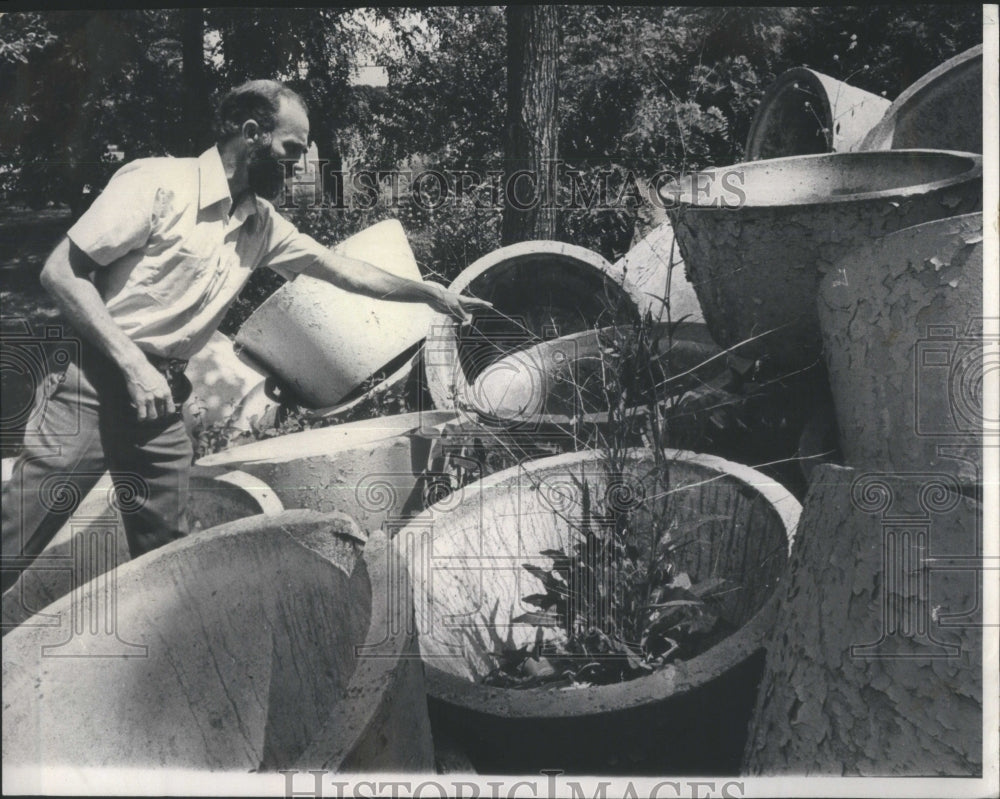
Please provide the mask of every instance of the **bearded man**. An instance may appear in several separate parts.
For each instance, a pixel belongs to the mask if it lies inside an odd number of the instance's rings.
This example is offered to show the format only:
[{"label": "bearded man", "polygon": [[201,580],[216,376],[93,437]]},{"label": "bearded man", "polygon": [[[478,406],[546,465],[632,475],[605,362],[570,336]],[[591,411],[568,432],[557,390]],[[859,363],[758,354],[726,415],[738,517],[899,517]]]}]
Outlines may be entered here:
[{"label": "bearded man", "polygon": [[[267,266],[289,279],[303,273],[359,294],[404,302],[421,302],[461,320],[487,303],[447,291],[437,284],[400,278],[365,262],[339,255],[297,230],[268,202],[284,190],[285,161],[299,159],[310,145],[307,106],[300,96],[279,82],[255,79],[225,95],[218,109],[217,144],[196,158],[149,158],[126,164],[50,255],[41,273],[41,282],[81,339],[78,358],[50,372],[36,394],[36,424],[4,490],[2,517],[3,590],[7,590],[62,526],[106,469],[129,500],[121,515],[133,559],[186,534],[184,516],[193,451],[179,412],[188,384],[182,373],[188,359],[205,345],[254,269]],[[58,479],[59,496],[52,498],[51,479]]]}]

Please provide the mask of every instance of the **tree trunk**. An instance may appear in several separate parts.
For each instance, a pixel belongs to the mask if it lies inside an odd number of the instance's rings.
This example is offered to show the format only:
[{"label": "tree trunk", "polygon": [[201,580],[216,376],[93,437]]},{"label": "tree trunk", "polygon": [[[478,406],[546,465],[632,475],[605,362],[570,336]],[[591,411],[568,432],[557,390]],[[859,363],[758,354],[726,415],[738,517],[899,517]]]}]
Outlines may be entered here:
[{"label": "tree trunk", "polygon": [[507,6],[507,124],[505,148],[506,193],[502,224],[501,238],[504,245],[532,239],[554,239],[556,230],[555,186],[558,133],[558,85],[557,66],[559,42],[558,14],[555,5],[537,6]]},{"label": "tree trunk", "polygon": [[212,117],[208,94],[204,54],[204,10],[200,8],[186,8],[181,13],[182,73],[183,92],[181,145],[192,155],[199,152],[212,142]]},{"label": "tree trunk", "polygon": [[879,473],[822,465],[816,468],[801,518],[770,644],[744,759],[744,773],[756,775],[804,774],[858,776],[973,776],[982,774],[982,616],[981,505],[958,492],[958,483],[947,474]]}]

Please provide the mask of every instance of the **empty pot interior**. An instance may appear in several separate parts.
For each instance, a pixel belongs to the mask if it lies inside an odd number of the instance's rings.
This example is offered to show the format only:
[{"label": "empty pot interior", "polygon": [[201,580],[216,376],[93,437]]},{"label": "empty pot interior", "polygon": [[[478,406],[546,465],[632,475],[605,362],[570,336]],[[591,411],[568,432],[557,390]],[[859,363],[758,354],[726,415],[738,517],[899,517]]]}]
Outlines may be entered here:
[{"label": "empty pot interior", "polygon": [[831,124],[825,101],[804,77],[793,81],[786,81],[776,93],[759,124],[759,130],[756,135],[757,150],[749,155],[755,159],[766,159],[792,155],[821,154],[829,151],[828,136],[824,129]]},{"label": "empty pot interior", "polygon": [[592,265],[560,253],[538,253],[516,256],[498,263],[470,282],[465,292],[493,303],[494,309],[475,313],[472,325],[460,329],[458,346],[459,360],[467,381],[473,382],[485,368],[509,353],[543,341],[597,327],[634,322],[636,314],[635,305],[622,288]]},{"label": "empty pot interior", "polygon": [[220,466],[258,461],[283,461],[330,455],[370,445],[433,426],[454,418],[453,412],[427,411],[370,419],[274,437],[210,455],[197,461],[201,466]]}]

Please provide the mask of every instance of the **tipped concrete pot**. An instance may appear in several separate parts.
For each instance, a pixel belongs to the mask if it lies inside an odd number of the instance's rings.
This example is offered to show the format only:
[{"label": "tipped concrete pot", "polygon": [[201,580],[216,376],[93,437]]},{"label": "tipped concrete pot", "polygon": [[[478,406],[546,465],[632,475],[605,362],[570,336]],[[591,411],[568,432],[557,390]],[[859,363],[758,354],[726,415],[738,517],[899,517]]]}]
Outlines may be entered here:
[{"label": "tipped concrete pot", "polygon": [[665,200],[674,204],[671,213],[684,257],[713,338],[724,347],[735,347],[738,355],[751,358],[767,356],[778,370],[796,370],[820,359],[821,343],[815,303],[821,277],[840,257],[877,237],[922,222],[982,209],[982,157],[973,154],[938,151],[889,151],[789,157],[707,170],[660,188]]},{"label": "tipped concrete pot", "polygon": [[682,321],[689,323],[698,323],[704,320],[698,299],[693,287],[685,274],[684,266],[671,223],[667,220],[660,223],[657,227],[612,265],[609,274],[620,282],[634,300],[641,316],[649,313],[653,322]]},{"label": "tipped concrete pot", "polygon": [[[425,335],[432,313],[426,305],[378,300],[347,292],[317,279],[302,275],[286,284],[261,305],[242,326],[236,338],[237,352],[254,367],[273,375],[303,403],[316,408],[336,405],[378,373],[390,374],[402,366],[398,359],[408,360]],[[400,222],[388,220],[358,233],[333,249],[338,253],[371,263],[394,274],[415,280],[422,279]]]},{"label": "tipped concrete pot", "polygon": [[581,247],[553,241],[528,241],[502,248],[481,258],[461,273],[450,286],[451,290],[472,295],[492,302],[495,308],[474,313],[472,325],[459,326],[441,314],[434,315],[425,346],[424,357],[428,388],[436,408],[445,409],[467,406],[466,397],[470,384],[491,364],[511,352],[551,339],[603,326],[636,322],[639,313],[632,295],[611,273],[611,266],[602,256]]},{"label": "tipped concrete pot", "polygon": [[[836,411],[841,449],[849,466],[903,471],[946,471],[972,487],[982,480],[983,382],[992,376],[984,372],[982,331],[983,229],[981,213],[930,222],[903,230],[860,247],[840,261],[823,280],[818,301],[825,356]],[[996,358],[988,367],[996,377]]]},{"label": "tipped concrete pot", "polygon": [[227,420],[227,426],[233,430],[242,433],[250,432],[255,428],[259,429],[274,426],[277,420],[280,403],[271,397],[268,385],[268,379],[264,379],[253,386],[240,400],[236,405],[232,414]]},{"label": "tipped concrete pot", "polygon": [[[609,487],[599,452],[580,452],[539,460],[496,474],[451,495],[413,520],[395,539],[410,557],[433,722],[437,728],[461,740],[472,763],[481,772],[535,773],[542,768],[560,768],[572,773],[736,773],[762,662],[759,650],[770,627],[771,609],[764,609],[784,570],[800,506],[789,493],[755,470],[720,459],[676,450],[668,451],[670,494],[662,477],[653,474],[649,451],[633,450],[622,481]],[[583,481],[591,485],[592,513],[595,519],[612,507],[634,509],[635,530],[644,530],[665,512],[666,496],[678,522],[674,563],[695,582],[713,576],[734,579],[740,587],[727,595],[724,617],[739,629],[702,654],[627,683],[570,690],[540,688],[519,690],[483,686],[478,680],[496,666],[495,652],[504,640],[519,645],[534,640],[535,627],[510,620],[532,608],[520,599],[539,590],[540,584],[521,564],[552,565],[540,551],[568,546],[582,515]]]},{"label": "tipped concrete pot", "polygon": [[226,336],[216,331],[209,340],[208,344],[191,359],[185,372],[192,385],[192,394],[182,408],[185,424],[190,435],[194,435],[211,425],[230,418],[241,400],[265,375],[241,361],[235,354],[232,341]]},{"label": "tipped concrete pot", "polygon": [[[631,333],[629,328],[602,328],[573,334],[544,342],[510,354],[491,364],[478,376],[467,395],[469,406],[485,418],[522,424],[548,416],[574,417],[609,412],[607,372],[618,368],[621,356],[605,350],[623,347]],[[649,365],[661,396],[682,393],[696,381],[703,382],[727,366],[719,348],[712,340],[704,324],[682,323],[674,325],[658,324],[650,333],[660,353]]]},{"label": "tipped concrete pot", "polygon": [[115,570],[116,584],[109,594],[101,580],[88,583],[79,597],[65,597],[46,610],[65,619],[90,611],[108,612],[108,621],[66,637],[66,628],[19,628],[4,640],[3,687],[3,756],[5,768],[33,770],[50,766],[164,768],[242,771],[290,769],[425,771],[433,768],[433,754],[405,567],[384,537],[376,536],[364,546],[353,521],[339,515],[294,511],[277,516],[244,519],[174,543]]},{"label": "tipped concrete pot", "polygon": [[946,61],[922,77],[909,87],[894,101],[878,124],[866,135],[859,148],[863,150],[926,148],[982,152],[983,116],[983,45],[978,45]]},{"label": "tipped concrete pot", "polygon": [[305,508],[323,512],[336,511],[348,514],[366,531],[376,530],[387,520],[398,520],[420,507],[420,479],[426,469],[431,440],[442,424],[455,418],[454,413],[433,411],[391,416],[315,429],[254,442],[202,458],[196,464],[193,474],[216,478],[221,471],[240,471],[252,476],[268,487],[286,508]]},{"label": "tipped concrete pot", "polygon": [[[889,100],[808,68],[794,68],[780,75],[767,90],[754,116],[746,146],[746,160],[750,161],[788,156],[851,151],[858,149],[861,140],[881,119],[890,105]],[[947,149],[966,149],[949,145]]]}]

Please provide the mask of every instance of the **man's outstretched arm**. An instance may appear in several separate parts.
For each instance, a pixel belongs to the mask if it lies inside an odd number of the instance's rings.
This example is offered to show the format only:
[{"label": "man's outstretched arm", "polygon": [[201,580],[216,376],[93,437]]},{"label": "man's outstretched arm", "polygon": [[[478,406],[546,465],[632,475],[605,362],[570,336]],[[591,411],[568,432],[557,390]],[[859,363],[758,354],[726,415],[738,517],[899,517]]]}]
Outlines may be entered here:
[{"label": "man's outstretched arm", "polygon": [[493,307],[489,302],[450,291],[436,283],[412,280],[395,275],[364,261],[344,256],[332,251],[327,251],[304,270],[303,274],[329,282],[343,289],[375,298],[403,302],[423,302],[437,311],[451,316],[463,322],[470,321],[472,312],[478,309]]},{"label": "man's outstretched arm", "polygon": [[127,388],[140,420],[173,413],[175,409],[169,386],[164,376],[150,364],[141,350],[113,320],[95,286],[85,276],[99,266],[65,236],[46,261],[40,276],[40,282],[69,322],[87,341],[117,363],[124,373]]}]

